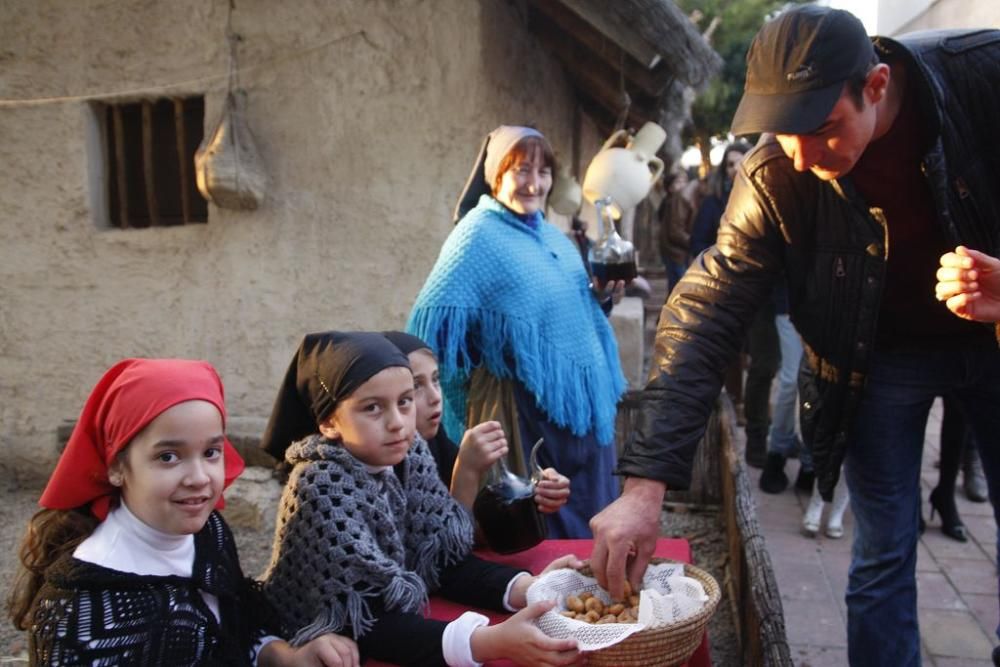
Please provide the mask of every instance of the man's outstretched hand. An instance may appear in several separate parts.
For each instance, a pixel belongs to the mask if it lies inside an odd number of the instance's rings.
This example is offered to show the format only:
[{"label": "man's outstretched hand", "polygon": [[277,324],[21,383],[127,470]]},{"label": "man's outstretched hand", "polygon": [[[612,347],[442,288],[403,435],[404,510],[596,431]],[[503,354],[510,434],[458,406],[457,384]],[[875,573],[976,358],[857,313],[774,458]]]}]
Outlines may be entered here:
[{"label": "man's outstretched hand", "polygon": [[656,480],[637,478],[627,478],[622,495],[615,501],[591,519],[590,526],[594,536],[594,546],[590,559],[590,566],[600,586],[607,590],[613,599],[621,599],[624,592],[624,583],[627,577],[634,590],[640,590],[642,577],[655,549],[656,542],[660,534],[659,522],[666,485]]}]

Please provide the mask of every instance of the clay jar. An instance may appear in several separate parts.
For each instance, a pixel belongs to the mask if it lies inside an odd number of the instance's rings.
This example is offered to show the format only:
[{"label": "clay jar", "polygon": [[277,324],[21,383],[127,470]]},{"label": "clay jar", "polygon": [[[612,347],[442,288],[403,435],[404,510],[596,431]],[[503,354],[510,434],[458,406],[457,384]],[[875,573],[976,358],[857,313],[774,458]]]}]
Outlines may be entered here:
[{"label": "clay jar", "polygon": [[[603,200],[614,220],[620,219],[624,212],[634,207],[648,195],[653,183],[662,175],[664,164],[655,154],[665,141],[666,133],[658,124],[646,123],[631,139],[625,130],[620,130],[611,135],[588,167],[583,184],[583,194],[592,204]],[[627,140],[625,147],[617,146],[623,140]]]}]

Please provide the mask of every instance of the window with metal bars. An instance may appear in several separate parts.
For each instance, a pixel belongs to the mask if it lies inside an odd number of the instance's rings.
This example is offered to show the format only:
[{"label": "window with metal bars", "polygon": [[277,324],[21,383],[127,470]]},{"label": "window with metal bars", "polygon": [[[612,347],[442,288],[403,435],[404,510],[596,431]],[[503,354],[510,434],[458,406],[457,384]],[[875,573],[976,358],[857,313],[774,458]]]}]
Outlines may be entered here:
[{"label": "window with metal bars", "polygon": [[124,103],[98,103],[96,116],[103,124],[106,164],[106,202],[110,226],[114,228],[142,228],[208,222],[207,203],[195,185],[194,154],[203,139],[205,106],[203,96],[181,98],[165,98]]}]

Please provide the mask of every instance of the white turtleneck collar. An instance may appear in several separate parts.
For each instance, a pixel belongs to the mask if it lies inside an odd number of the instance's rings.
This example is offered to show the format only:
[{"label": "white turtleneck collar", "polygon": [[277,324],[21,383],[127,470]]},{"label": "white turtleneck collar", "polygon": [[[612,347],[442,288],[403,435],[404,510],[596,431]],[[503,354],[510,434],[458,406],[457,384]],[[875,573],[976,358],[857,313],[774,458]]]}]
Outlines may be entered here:
[{"label": "white turtleneck collar", "polygon": [[169,576],[174,575],[188,578],[192,576],[195,552],[193,535],[178,535],[165,533],[149,526],[129,511],[126,505],[122,503],[109,513],[106,519],[98,525],[94,532],[74,550],[74,558],[119,571],[143,575]]}]

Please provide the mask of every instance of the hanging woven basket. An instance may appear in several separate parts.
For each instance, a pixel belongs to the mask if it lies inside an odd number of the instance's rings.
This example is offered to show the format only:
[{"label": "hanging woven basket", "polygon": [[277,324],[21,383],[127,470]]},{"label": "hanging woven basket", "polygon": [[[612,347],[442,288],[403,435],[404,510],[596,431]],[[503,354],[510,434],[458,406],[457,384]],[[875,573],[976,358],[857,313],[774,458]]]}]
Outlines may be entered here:
[{"label": "hanging woven basket", "polygon": [[267,176],[245,117],[246,93],[242,90],[227,93],[223,111],[215,130],[205,138],[195,155],[195,164],[197,187],[206,199],[221,208],[240,210],[254,210],[261,204],[265,196],[267,185]]}]

